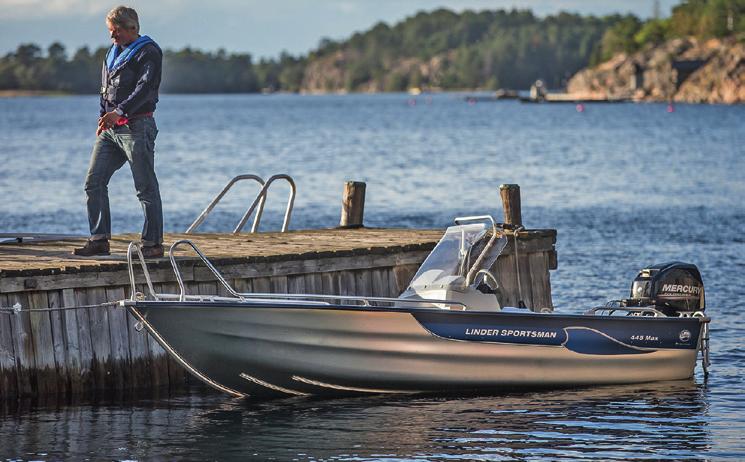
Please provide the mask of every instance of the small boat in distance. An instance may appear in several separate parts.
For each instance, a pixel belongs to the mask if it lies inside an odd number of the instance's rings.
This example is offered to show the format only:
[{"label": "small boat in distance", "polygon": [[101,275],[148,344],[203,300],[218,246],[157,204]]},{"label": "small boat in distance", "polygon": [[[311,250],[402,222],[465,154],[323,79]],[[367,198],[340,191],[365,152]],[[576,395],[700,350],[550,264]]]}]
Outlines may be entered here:
[{"label": "small boat in distance", "polygon": [[[397,298],[302,294],[237,293],[193,243],[184,239],[171,245],[169,254],[180,288],[180,294],[155,294],[143,258],[139,257],[150,290],[149,299],[135,292],[133,257],[140,248],[130,243],[128,258],[133,298],[122,303],[170,355],[194,375],[218,390],[240,397],[374,393],[461,392],[495,392],[512,389],[566,387],[676,380],[692,377],[700,350],[705,371],[708,364],[708,318],[704,314],[704,291],[699,271],[692,265],[677,262],[643,269],[632,285],[632,297],[592,309],[581,315],[531,312],[525,309],[500,306],[500,289],[491,268],[515,230],[495,222],[491,216],[458,217],[420,267],[407,289]],[[173,252],[181,245],[191,246],[231,296],[188,296]]]}]

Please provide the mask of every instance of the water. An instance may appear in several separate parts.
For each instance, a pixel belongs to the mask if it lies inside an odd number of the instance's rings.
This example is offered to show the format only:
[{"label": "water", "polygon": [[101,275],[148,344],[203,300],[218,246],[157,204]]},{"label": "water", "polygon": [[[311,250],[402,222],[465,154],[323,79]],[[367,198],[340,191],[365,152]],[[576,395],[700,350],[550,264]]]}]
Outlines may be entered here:
[{"label": "water", "polygon": [[[513,102],[467,104],[452,94],[417,98],[414,106],[406,95],[344,96],[164,96],[158,111],[157,170],[161,185],[167,231],[183,231],[230,177],[240,173],[290,173],[299,185],[291,229],[329,227],[338,224],[342,183],[348,179],[368,182],[365,224],[369,226],[444,227],[456,215],[488,212],[500,216],[498,184],[521,184],[524,222],[530,227],[558,229],[559,269],[551,273],[556,309],[574,313],[605,300],[625,296],[638,268],[654,263],[679,259],[697,264],[704,275],[708,310],[712,317],[712,375],[705,382],[699,368],[690,382],[479,396],[362,397],[330,400],[296,399],[259,403],[239,402],[199,388],[174,396],[50,405],[30,403],[6,406],[0,414],[0,456],[21,460],[98,459],[125,460],[171,459],[376,460],[516,460],[745,459],[745,386],[745,317],[742,313],[745,261],[745,106],[676,106],[672,114],[661,104],[590,104],[582,114],[571,105],[523,105]],[[94,97],[4,99],[0,105],[0,232],[51,232],[82,234],[87,233],[82,185],[95,130],[98,103]],[[115,176],[110,187],[114,232],[138,232],[142,217],[126,167]],[[255,185],[241,185],[204,225],[204,230],[226,230],[236,223],[255,192]],[[279,183],[262,221],[262,229],[278,229],[288,189]]]}]

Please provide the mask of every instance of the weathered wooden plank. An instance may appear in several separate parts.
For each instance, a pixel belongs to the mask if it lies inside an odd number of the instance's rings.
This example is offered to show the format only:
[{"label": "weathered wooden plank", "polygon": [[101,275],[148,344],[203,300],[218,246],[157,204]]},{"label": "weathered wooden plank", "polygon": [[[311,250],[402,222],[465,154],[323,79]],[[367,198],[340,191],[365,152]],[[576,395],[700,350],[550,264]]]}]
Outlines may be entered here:
[{"label": "weathered wooden plank", "polygon": [[33,347],[29,315],[29,307],[26,294],[20,294],[8,294],[7,298],[9,306],[14,306],[20,304],[22,310],[14,313],[11,317],[11,324],[15,339],[14,347],[16,362],[16,370],[18,381],[18,391],[20,396],[31,396],[38,393],[36,382],[36,365]]},{"label": "weathered wooden plank", "polygon": [[152,384],[153,388],[163,388],[168,387],[168,356],[165,351],[150,334],[147,334],[148,346],[150,353],[150,361],[149,363],[151,368],[150,375],[152,379]]},{"label": "weathered wooden plank", "polygon": [[326,272],[320,274],[321,282],[321,294],[330,295],[338,294],[335,292],[334,281],[333,273]]},{"label": "weathered wooden plank", "polygon": [[[81,391],[87,392],[93,389],[95,385],[94,368],[94,359],[93,342],[91,336],[91,328],[89,310],[81,308],[74,311],[76,316],[78,332],[78,343],[80,358],[80,378]],[[88,304],[89,296],[87,289],[74,290],[75,301],[76,300],[75,306],[84,306]],[[68,332],[71,326],[67,326]]]},{"label": "weathered wooden plank", "polygon": [[340,272],[334,272],[330,273],[332,277],[333,290],[335,294],[345,294],[346,289],[344,286],[344,272],[338,271]]},{"label": "weathered wooden plank", "polygon": [[408,286],[412,280],[418,269],[418,265],[401,264],[393,267],[394,276],[396,281],[396,292],[399,294],[403,292]]},{"label": "weathered wooden plank", "polygon": [[353,271],[338,271],[339,279],[340,295],[348,295],[352,296],[357,295],[356,280],[355,275]]},{"label": "weathered wooden plank", "polygon": [[[153,336],[148,333],[146,335],[149,354],[149,362],[150,369],[149,374],[153,389],[167,388],[169,384],[168,365],[168,356],[166,352],[154,338]],[[159,293],[166,293],[172,290],[172,286],[156,284],[154,286],[155,291]],[[141,291],[145,288],[139,285],[137,290]]]},{"label": "weathered wooden plank", "polygon": [[251,280],[247,279],[239,278],[233,279],[233,286],[238,293],[251,293],[253,289],[252,287]]},{"label": "weathered wooden plank", "polygon": [[147,389],[152,387],[150,356],[149,354],[147,332],[144,328],[137,330],[136,326],[138,321],[128,310],[125,314],[125,318],[130,356],[130,383],[125,387],[129,389]]},{"label": "weathered wooden plank", "polygon": [[376,269],[368,271],[371,273],[372,285],[372,295],[378,297],[385,297],[389,296],[388,280],[385,269]]},{"label": "weathered wooden plank", "polygon": [[549,262],[548,267],[551,270],[556,270],[558,267],[558,256],[556,250],[549,250],[548,253]]},{"label": "weathered wooden plank", "polygon": [[[107,390],[113,389],[114,381],[110,331],[108,313],[105,308],[96,307],[87,309],[90,322],[90,333],[92,346],[93,358],[92,368],[94,380],[94,387],[99,390]],[[106,291],[102,286],[101,288],[87,288],[88,305],[97,305],[107,302]]]},{"label": "weathered wooden plank", "polygon": [[[65,348],[65,368],[68,380],[70,393],[74,395],[83,394],[81,378],[81,357],[78,336],[78,323],[76,310],[66,310],[62,312],[62,329],[63,341]],[[69,308],[77,306],[75,294],[73,289],[65,289],[61,291],[62,299],[62,306]]]},{"label": "weathered wooden plank", "polygon": [[[533,252],[539,252],[554,250],[555,237],[546,237],[531,239],[527,239],[521,234],[518,238],[518,250],[520,254],[525,254]],[[514,247],[515,243],[514,236],[510,234],[507,237],[507,243],[501,255],[514,255]]]},{"label": "weathered wooden plank", "polygon": [[306,292],[312,294],[321,294],[323,289],[322,287],[323,285],[322,278],[320,273],[311,273],[305,276]]},{"label": "weathered wooden plank", "polygon": [[305,283],[304,276],[300,275],[301,276],[288,276],[288,293],[295,294],[301,294],[306,293],[305,288]]},{"label": "weathered wooden plank", "polygon": [[553,305],[551,295],[549,268],[550,260],[548,254],[535,252],[528,255],[531,274],[532,286],[532,294],[534,311],[539,311],[547,309],[553,311]]},{"label": "weathered wooden plank", "polygon": [[[14,343],[14,333],[12,329],[11,318],[16,315],[11,312],[0,313],[0,399],[12,399],[18,397],[18,382]],[[6,295],[0,294],[0,307],[7,308],[11,308]]]},{"label": "weathered wooden plank", "polygon": [[[115,386],[117,390],[122,390],[129,387],[131,371],[130,358],[128,329],[127,324],[127,314],[124,308],[120,306],[111,306],[106,308],[109,320],[110,335],[111,341],[111,354],[113,365],[112,369],[114,374]],[[106,296],[108,301],[116,301],[125,299],[125,291],[123,287],[113,287],[106,289]]]},{"label": "weathered wooden plank", "polygon": [[[64,310],[49,311],[53,343],[53,347],[57,376],[57,392],[67,394],[69,387],[69,379],[66,364],[65,332],[63,318],[65,314]],[[50,308],[64,308],[61,291],[52,291],[47,294],[48,300],[48,304]]]},{"label": "weathered wooden plank", "polygon": [[[253,291],[255,293],[272,293],[272,280],[268,277],[261,277],[252,279]],[[286,291],[282,293],[287,293]]]},{"label": "weathered wooden plank", "polygon": [[372,296],[372,277],[370,271],[366,270],[359,270],[354,272],[355,280],[355,284],[356,292],[358,296]]},{"label": "weathered wooden plank", "polygon": [[307,294],[316,294],[319,292],[315,288],[315,280],[313,277],[313,273],[303,275],[303,279],[304,293]]},{"label": "weathered wooden plank", "polygon": [[31,335],[34,347],[34,352],[36,368],[37,385],[39,394],[44,395],[56,393],[57,387],[57,368],[54,355],[54,344],[52,336],[50,317],[48,311],[36,311],[40,309],[46,309],[49,307],[47,294],[44,292],[34,291],[28,293],[28,298],[30,311],[29,314],[31,330]]},{"label": "weathered wooden plank", "polygon": [[201,282],[197,284],[197,287],[194,293],[201,295],[218,295],[218,289],[217,287],[219,283],[213,282]]},{"label": "weathered wooden plank", "polygon": [[[429,251],[416,251],[399,254],[361,254],[357,256],[347,257],[297,259],[297,260],[266,263],[226,264],[221,263],[219,259],[215,259],[214,264],[226,278],[244,277],[249,278],[282,275],[293,275],[332,271],[366,269],[387,266],[392,266],[398,262],[405,264],[420,264],[427,255]],[[202,267],[196,267],[192,277],[184,276],[184,281],[195,280],[214,280],[214,277],[210,271]]]},{"label": "weathered wooden plank", "polygon": [[518,293],[517,276],[515,268],[515,259],[514,255],[507,255],[499,258],[495,265],[495,270],[493,273],[497,279],[499,284],[501,299],[502,306],[518,306],[519,297]]},{"label": "weathered wooden plank", "polygon": [[[136,326],[138,321],[130,311],[125,309],[124,320],[126,327],[127,343],[129,346],[129,383],[124,385],[126,389],[148,389],[152,387],[152,383],[150,361],[150,353],[147,343],[147,330],[143,327],[138,331]],[[132,296],[130,287],[127,286],[123,288],[125,298],[130,299]]]},{"label": "weathered wooden plank", "polygon": [[397,278],[396,275],[396,269],[397,268],[393,267],[386,270],[386,276],[388,279],[387,283],[388,285],[388,297],[398,297],[404,290],[399,291]]},{"label": "weathered wooden plank", "polygon": [[[288,276],[275,276],[270,278],[271,284],[271,290],[270,288],[271,293],[284,294],[288,293]],[[254,291],[259,292],[258,289]],[[256,281],[256,279],[253,280]]]},{"label": "weathered wooden plank", "polygon": [[[231,294],[226,286],[219,282],[217,282],[216,285],[216,293],[218,296],[227,297],[232,297],[233,295]],[[230,283],[230,281],[228,278],[228,283]],[[235,290],[234,286],[232,290]]]},{"label": "weathered wooden plank", "polygon": [[[165,373],[162,379],[167,380],[169,390],[178,390],[183,389],[188,379],[188,375],[186,371],[177,361],[164,351],[165,355],[165,371],[161,369],[160,373]],[[198,283],[193,292],[203,295],[217,295],[217,287],[218,283],[212,282]],[[172,292],[177,290],[177,284],[171,283],[165,283],[160,286],[160,292]]]},{"label": "weathered wooden plank", "polygon": [[520,276],[521,292],[525,306],[533,310],[534,310],[531,273],[529,263],[528,254],[520,253],[519,256],[520,268],[519,266]]},{"label": "weathered wooden plank", "polygon": [[[321,294],[330,295],[339,295],[341,291],[339,287],[339,278],[332,272],[320,273],[320,284],[321,282],[320,292]],[[334,304],[340,304],[343,302],[339,299],[329,299],[328,302]]]}]

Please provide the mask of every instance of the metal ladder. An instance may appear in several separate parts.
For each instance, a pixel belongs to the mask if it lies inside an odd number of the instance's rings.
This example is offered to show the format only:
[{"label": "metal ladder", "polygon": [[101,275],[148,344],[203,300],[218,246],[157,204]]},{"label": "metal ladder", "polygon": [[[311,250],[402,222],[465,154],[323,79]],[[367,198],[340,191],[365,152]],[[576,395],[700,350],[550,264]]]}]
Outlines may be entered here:
[{"label": "metal ladder", "polygon": [[238,224],[233,231],[233,234],[238,234],[242,230],[252,213],[256,210],[254,221],[251,228],[251,233],[256,233],[258,229],[263,212],[268,190],[272,183],[277,180],[286,180],[290,186],[290,191],[282,225],[281,232],[287,232],[296,194],[296,185],[292,177],[286,174],[279,174],[271,176],[266,182],[260,176],[252,174],[245,174],[237,176],[230,180],[222,190],[209,204],[186,230],[184,234],[192,234],[205,220],[219,202],[232,187],[236,183],[243,180],[254,180],[262,186],[251,205],[242,217]]},{"label": "metal ladder", "polygon": [[[248,304],[262,302],[282,303],[312,305],[318,306],[343,303],[360,305],[371,309],[388,307],[393,308],[410,306],[427,308],[467,310],[467,306],[461,302],[435,299],[408,299],[384,297],[353,296],[347,295],[258,293],[240,293],[236,291],[198,247],[191,240],[183,239],[173,243],[169,249],[168,256],[180,290],[179,294],[156,293],[144,256],[141,251],[141,243],[131,242],[128,247],[127,254],[127,260],[131,292],[130,300],[121,300],[121,305],[126,306],[134,302],[147,300],[148,295],[153,301],[212,301],[225,301],[242,302]],[[175,256],[176,249],[182,245],[189,246],[228,293],[228,296],[208,295],[191,295],[186,293],[186,287]],[[135,255],[137,256],[147,288],[148,293],[139,292],[136,284],[135,271]],[[136,326],[139,331],[142,325],[139,321]]]}]

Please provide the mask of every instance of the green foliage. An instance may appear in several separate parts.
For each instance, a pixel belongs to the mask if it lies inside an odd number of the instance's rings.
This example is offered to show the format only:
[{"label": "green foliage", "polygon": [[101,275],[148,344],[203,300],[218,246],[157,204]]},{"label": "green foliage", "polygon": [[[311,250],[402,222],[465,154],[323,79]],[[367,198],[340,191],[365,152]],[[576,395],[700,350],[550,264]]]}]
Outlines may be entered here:
[{"label": "green foliage", "polygon": [[212,53],[186,48],[178,52],[166,51],[164,57],[162,91],[173,93],[234,93],[257,92],[261,87],[253,65],[251,56],[247,54],[228,54],[222,49]]},{"label": "green foliage", "polygon": [[41,48],[33,44],[21,44],[14,53],[10,53],[0,59],[0,89],[40,90],[82,93],[98,93],[99,85],[101,64],[106,51],[102,48],[92,55],[87,48],[81,48],[69,60],[64,46],[58,43],[54,43],[47,49],[47,56],[43,57]]},{"label": "green foliage", "polygon": [[393,72],[385,81],[384,90],[388,92],[399,92],[404,91],[408,89],[409,81],[408,75],[400,72]]},{"label": "green foliage", "polygon": [[637,33],[633,37],[635,43],[638,48],[646,44],[652,44],[656,45],[662,43],[667,40],[670,34],[670,19],[654,19],[645,23]]},{"label": "green foliage", "polygon": [[306,64],[304,59],[300,58],[296,58],[286,53],[282,53],[278,65],[280,70],[278,78],[278,87],[285,91],[296,92],[300,91],[304,74],[305,66]]},{"label": "green foliage", "polygon": [[670,27],[673,36],[696,36],[703,39],[715,37],[722,37],[734,34],[745,32],[745,0],[688,0],[673,8]]},{"label": "green foliage", "polygon": [[[407,77],[409,86],[438,87],[448,89],[471,88],[495,88],[500,85],[515,88],[526,88],[538,78],[543,78],[552,86],[560,86],[568,76],[587,65],[606,29],[613,24],[613,20],[562,13],[542,19],[525,10],[468,12],[459,14],[443,9],[427,13],[419,13],[391,27],[378,25],[366,33],[358,33],[345,43],[331,43],[311,55],[311,59],[319,59],[332,53],[341,51],[356,58],[347,69],[347,90],[358,89],[377,75],[388,75],[395,70],[396,60],[416,58],[424,63],[439,61],[439,71],[425,79],[414,69]],[[384,79],[384,88],[398,88],[402,79],[390,76]]]},{"label": "green foliage", "polygon": [[604,33],[601,43],[601,57],[603,61],[610,59],[614,55],[622,52],[629,53],[636,51],[639,45],[634,39],[636,35],[640,32],[642,25],[641,21],[636,17],[632,15],[628,15],[623,17],[619,17],[615,24]]}]

